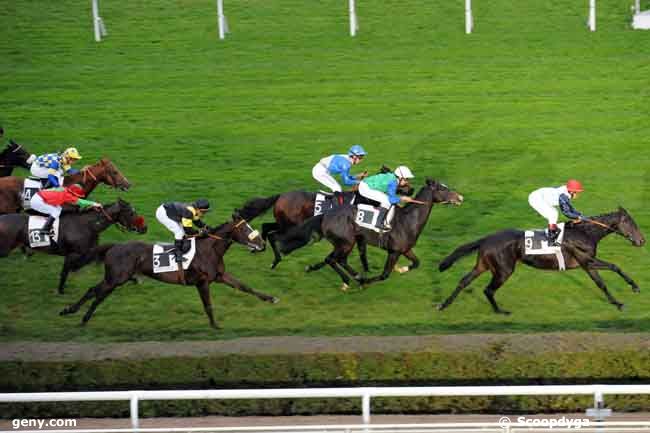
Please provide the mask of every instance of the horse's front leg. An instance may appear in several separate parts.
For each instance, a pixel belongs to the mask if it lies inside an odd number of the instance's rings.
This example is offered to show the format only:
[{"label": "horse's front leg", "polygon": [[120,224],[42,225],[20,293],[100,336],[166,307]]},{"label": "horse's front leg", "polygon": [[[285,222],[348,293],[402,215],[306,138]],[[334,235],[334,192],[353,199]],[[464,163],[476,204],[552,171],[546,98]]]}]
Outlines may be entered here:
[{"label": "horse's front leg", "polygon": [[612,271],[616,273],[620,276],[631,286],[632,290],[636,293],[641,292],[639,287],[634,280],[633,280],[626,274],[616,265],[594,257],[587,265],[589,269],[599,270],[604,269]]},{"label": "horse's front leg", "polygon": [[370,284],[379,281],[387,279],[394,268],[401,254],[400,252],[392,251],[388,253],[383,272],[381,275],[367,279],[362,281],[363,284]]},{"label": "horse's front leg", "polygon": [[593,269],[586,268],[585,270],[596,284],[605,294],[609,302],[617,307],[621,311],[625,305],[616,300],[611,294],[602,278],[599,274],[597,270]]},{"label": "horse's front leg", "polygon": [[217,281],[221,282],[229,286],[246,293],[253,295],[266,302],[275,303],[279,302],[279,299],[273,296],[262,293],[255,290],[249,287],[235,278],[230,274],[226,272],[217,277]]},{"label": "horse's front leg", "polygon": [[420,264],[420,261],[411,248],[402,254],[411,261],[411,266],[402,266],[396,265],[394,270],[402,274],[418,268]]}]

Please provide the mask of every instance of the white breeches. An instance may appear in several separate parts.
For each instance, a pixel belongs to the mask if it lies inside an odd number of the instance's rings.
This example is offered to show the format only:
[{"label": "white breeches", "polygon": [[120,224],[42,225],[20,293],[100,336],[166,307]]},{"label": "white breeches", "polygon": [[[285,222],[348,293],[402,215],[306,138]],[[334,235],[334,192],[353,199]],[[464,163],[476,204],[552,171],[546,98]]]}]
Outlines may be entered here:
[{"label": "white breeches", "polygon": [[[46,168],[34,163],[34,164],[31,165],[30,170],[31,174],[35,177],[39,178],[40,179],[47,179],[50,173],[48,168]],[[63,185],[63,180],[61,175],[57,175],[58,180],[60,185]]]},{"label": "white breeches", "polygon": [[528,200],[530,206],[534,209],[547,220],[549,225],[552,224],[557,224],[559,216],[558,210],[553,206],[548,204],[543,198],[542,194],[537,194],[534,192],[529,195]]},{"label": "white breeches", "polygon": [[184,238],[185,232],[181,224],[169,218],[163,205],[162,205],[157,208],[156,213],[156,217],[159,222],[174,234],[175,240],[181,240]]},{"label": "white breeches", "polygon": [[31,209],[58,219],[62,211],[62,206],[55,206],[45,203],[41,196],[38,194],[34,194],[30,201]]},{"label": "white breeches", "polygon": [[315,180],[328,188],[333,192],[342,192],[342,188],[338,182],[329,174],[328,170],[323,164],[317,163],[312,170],[312,174]]},{"label": "white breeches", "polygon": [[379,202],[382,208],[388,209],[392,206],[389,200],[388,195],[380,191],[375,190],[369,187],[366,183],[362,181],[359,185],[359,189],[358,190],[361,195],[369,199]]}]

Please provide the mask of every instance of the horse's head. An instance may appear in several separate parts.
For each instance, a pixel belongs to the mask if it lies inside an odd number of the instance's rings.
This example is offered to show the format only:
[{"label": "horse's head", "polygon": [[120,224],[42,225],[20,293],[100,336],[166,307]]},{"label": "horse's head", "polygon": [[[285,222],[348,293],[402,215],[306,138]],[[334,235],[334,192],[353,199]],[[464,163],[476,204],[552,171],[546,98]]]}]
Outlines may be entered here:
[{"label": "horse's head", "polygon": [[13,140],[10,140],[10,143],[2,153],[0,153],[0,158],[2,158],[5,164],[13,166],[19,166],[29,170],[31,164],[36,158],[36,156],[31,154],[24,149],[23,146],[17,143]]},{"label": "horse's head", "polygon": [[133,206],[126,201],[120,198],[113,206],[115,206],[114,212],[115,216],[114,217],[115,222],[129,231],[134,231],[140,234],[143,234],[147,232],[147,226],[144,217],[138,214]]},{"label": "horse's head", "polygon": [[99,168],[96,173],[92,173],[97,179],[115,188],[126,192],[130,187],[130,183],[127,179],[110,160],[106,158],[102,158],[99,163],[92,167],[98,166]]},{"label": "horse's head", "polygon": [[265,243],[259,232],[251,227],[249,223],[236,212],[232,216],[232,221],[233,227],[231,237],[234,241],[248,247],[253,252],[260,252],[265,250]]},{"label": "horse's head", "polygon": [[454,191],[450,190],[448,186],[444,184],[427,177],[425,187],[430,189],[433,193],[433,203],[451,204],[459,206],[463,203],[464,197],[460,194]]},{"label": "horse's head", "polygon": [[618,211],[619,217],[617,223],[617,227],[618,231],[622,234],[635,246],[639,247],[645,245],[645,239],[643,235],[632,217],[623,207],[619,207]]}]

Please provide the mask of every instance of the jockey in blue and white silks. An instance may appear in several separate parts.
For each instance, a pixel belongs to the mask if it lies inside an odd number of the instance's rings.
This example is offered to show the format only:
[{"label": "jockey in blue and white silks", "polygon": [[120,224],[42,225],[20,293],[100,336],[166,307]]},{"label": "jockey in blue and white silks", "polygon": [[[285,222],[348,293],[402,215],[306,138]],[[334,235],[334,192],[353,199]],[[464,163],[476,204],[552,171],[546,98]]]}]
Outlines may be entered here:
[{"label": "jockey in blue and white silks", "polygon": [[326,157],[322,159],[313,167],[312,172],[313,178],[336,194],[342,192],[342,188],[338,181],[332,176],[339,175],[344,185],[349,187],[358,184],[360,180],[366,176],[365,172],[357,176],[351,175],[350,172],[351,167],[360,163],[366,154],[365,150],[359,145],[354,145],[349,150],[348,155],[337,154]]},{"label": "jockey in blue and white silks", "polygon": [[55,153],[42,155],[36,158],[30,169],[32,175],[40,179],[47,179],[47,187],[54,188],[62,186],[63,182],[63,176],[66,175],[78,173],[78,170],[72,169],[71,165],[82,158],[76,148],[69,148],[60,154]]}]

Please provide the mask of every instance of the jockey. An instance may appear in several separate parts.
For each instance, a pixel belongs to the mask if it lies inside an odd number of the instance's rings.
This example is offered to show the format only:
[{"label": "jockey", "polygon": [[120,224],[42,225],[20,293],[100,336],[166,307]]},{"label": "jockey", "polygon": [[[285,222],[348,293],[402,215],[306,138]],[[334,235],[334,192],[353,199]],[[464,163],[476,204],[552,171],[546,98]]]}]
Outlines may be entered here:
[{"label": "jockey", "polygon": [[54,188],[62,186],[64,175],[74,174],[78,173],[78,170],[72,169],[71,165],[82,158],[77,149],[72,146],[60,154],[55,153],[42,155],[36,158],[32,165],[30,170],[32,175],[42,180],[47,178],[47,182],[43,188]]},{"label": "jockey", "polygon": [[197,199],[193,204],[188,204],[177,202],[167,202],[158,207],[156,214],[158,221],[174,234],[175,241],[174,245],[176,249],[175,254],[177,263],[184,261],[183,254],[187,252],[190,247],[190,243],[185,241],[187,235],[196,234],[196,230],[193,229],[193,225],[203,229],[206,225],[200,218],[210,210],[210,205],[207,199]]},{"label": "jockey", "polygon": [[49,216],[41,231],[51,232],[55,219],[59,218],[62,211],[62,206],[66,204],[72,204],[77,205],[81,208],[93,207],[100,208],[101,204],[91,201],[83,199],[86,194],[82,187],[78,183],[68,187],[42,190],[33,196],[30,203],[32,209]]},{"label": "jockey", "polygon": [[583,191],[582,185],[579,181],[571,179],[566,184],[559,187],[547,187],[538,189],[529,194],[528,200],[529,204],[541,215],[548,220],[548,245],[557,245],[556,241],[560,233],[557,224],[559,215],[556,208],[559,207],[562,213],[568,218],[582,220],[586,219],[583,215],[573,207],[571,200],[577,198],[578,194]]},{"label": "jockey", "polygon": [[349,150],[347,155],[337,154],[326,157],[322,159],[313,167],[312,172],[313,177],[320,183],[330,189],[334,194],[339,196],[342,192],[342,187],[332,175],[340,175],[345,186],[352,186],[359,183],[359,181],[367,176],[367,171],[356,176],[350,174],[351,167],[360,163],[367,154],[361,145],[354,145]]},{"label": "jockey", "polygon": [[408,185],[408,180],[415,177],[407,166],[400,166],[393,172],[383,173],[371,176],[362,181],[359,185],[359,192],[362,196],[379,203],[381,207],[381,211],[378,220],[384,223],[382,227],[385,230],[391,230],[390,224],[394,213],[394,206],[401,201],[408,202],[414,201],[411,197],[405,196],[399,196],[396,194],[398,186],[403,187]]}]

